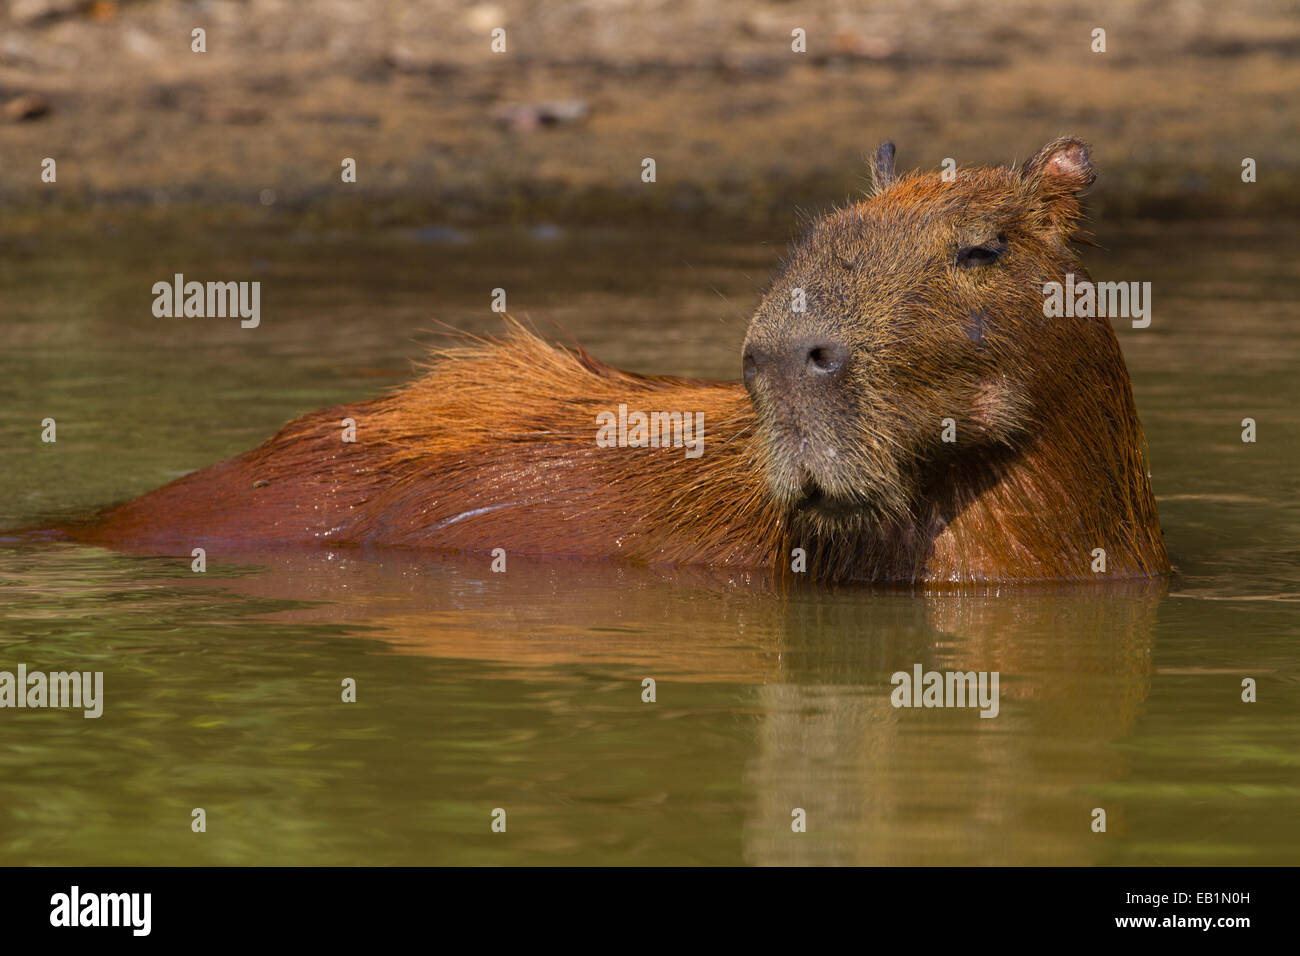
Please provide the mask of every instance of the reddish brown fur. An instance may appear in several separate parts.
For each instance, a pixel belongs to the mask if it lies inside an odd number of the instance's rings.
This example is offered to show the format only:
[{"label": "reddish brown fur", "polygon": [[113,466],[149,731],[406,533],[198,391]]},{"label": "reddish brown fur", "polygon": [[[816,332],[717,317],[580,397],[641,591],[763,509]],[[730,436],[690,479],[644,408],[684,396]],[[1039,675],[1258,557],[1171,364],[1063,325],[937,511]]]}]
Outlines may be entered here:
[{"label": "reddish brown fur", "polygon": [[[483,339],[440,353],[424,377],[384,397],[305,415],[247,454],[180,479],[68,532],[85,541],[167,553],[301,544],[368,545],[632,559],[637,561],[787,569],[792,547],[807,549],[811,579],[952,582],[1092,578],[1091,549],[1107,550],[1107,577],[1161,575],[1168,567],[1146,469],[1144,440],[1117,341],[1104,319],[1076,328],[1044,329],[1040,298],[1016,287],[993,317],[988,350],[970,358],[968,377],[947,369],[934,396],[918,381],[892,393],[872,390],[888,373],[864,383],[860,393],[886,405],[849,422],[879,454],[847,474],[892,504],[848,523],[810,518],[781,494],[779,453],[770,425],[741,384],[641,375],[615,370],[578,351],[555,348],[513,322],[502,340]],[[966,171],[973,204],[993,195],[990,215],[1002,214],[998,203],[1033,202],[1034,216],[1020,216],[1027,243],[1036,243],[1032,267],[1085,274],[1066,246],[1077,212],[1074,188],[991,170]],[[704,455],[688,459],[681,448],[603,448],[596,446],[596,416],[622,403],[634,409],[703,412],[706,428]],[[955,201],[927,176],[887,183],[880,196],[842,212],[842,216],[938,216]],[[956,404],[966,408],[963,424],[983,435],[957,455],[907,437],[910,418],[927,424]],[[908,374],[941,377],[919,350],[906,364]],[[343,418],[356,419],[357,443],[341,442]],[[986,374],[993,358],[1007,363],[1010,377]],[[858,328],[841,317],[839,324],[856,336],[875,334]],[[952,351],[936,321],[936,348]],[[871,278],[869,294],[880,295],[888,283]],[[882,421],[905,423],[895,432],[880,432]]]},{"label": "reddish brown fur", "polygon": [[[225,463],[191,474],[109,512],[100,522],[71,532],[81,540],[188,551],[192,548],[307,543],[395,546],[594,557],[622,556],[636,560],[758,567],[771,564],[770,542],[779,537],[779,514],[767,496],[752,437],[753,411],[739,384],[634,375],[551,345],[513,322],[507,337],[443,352],[428,374],[400,390],[368,402],[318,411],[292,422],[260,447]],[[706,420],[705,454],[689,461],[680,448],[600,448],[595,445],[596,415],[622,402],[637,408],[702,410]],[[357,443],[342,443],[341,421],[349,416],[357,421]],[[499,509],[454,521],[461,514],[505,504]]]}]

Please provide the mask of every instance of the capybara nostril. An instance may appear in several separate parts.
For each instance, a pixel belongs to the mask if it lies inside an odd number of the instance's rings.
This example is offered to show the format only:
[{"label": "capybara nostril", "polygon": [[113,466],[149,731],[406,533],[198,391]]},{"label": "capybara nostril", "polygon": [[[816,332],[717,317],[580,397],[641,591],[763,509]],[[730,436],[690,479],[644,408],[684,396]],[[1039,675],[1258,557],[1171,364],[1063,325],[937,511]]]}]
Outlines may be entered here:
[{"label": "capybara nostril", "polygon": [[742,373],[743,381],[746,386],[750,386],[758,372],[758,362],[754,348],[751,346],[746,346],[743,353],[742,360]]},{"label": "capybara nostril", "polygon": [[806,354],[804,366],[807,373],[815,377],[831,377],[842,371],[848,361],[849,349],[841,343],[832,341],[819,341],[811,344],[799,346]]},{"label": "capybara nostril", "polygon": [[783,387],[790,387],[806,376],[819,381],[826,381],[836,377],[847,365],[850,353],[846,344],[827,338],[819,337],[814,339],[804,338],[789,342],[772,351],[764,351],[752,345],[746,346],[742,356],[742,373],[745,386],[751,390],[758,376],[777,379]]}]

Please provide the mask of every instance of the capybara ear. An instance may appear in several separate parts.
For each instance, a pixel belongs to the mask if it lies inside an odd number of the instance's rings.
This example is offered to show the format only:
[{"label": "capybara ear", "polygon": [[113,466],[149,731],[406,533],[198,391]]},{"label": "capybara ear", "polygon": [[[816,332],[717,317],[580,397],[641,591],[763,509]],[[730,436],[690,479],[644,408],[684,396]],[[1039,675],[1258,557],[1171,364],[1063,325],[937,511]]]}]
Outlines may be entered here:
[{"label": "capybara ear", "polygon": [[1086,143],[1074,137],[1063,137],[1049,143],[1023,164],[1022,171],[1026,179],[1036,180],[1044,186],[1051,186],[1053,190],[1077,194],[1092,184],[1096,177],[1090,158],[1090,150]]},{"label": "capybara ear", "polygon": [[871,170],[873,186],[872,194],[877,195],[895,181],[896,175],[894,166],[895,156],[895,146],[892,142],[886,141],[879,146],[875,152],[871,164]]}]

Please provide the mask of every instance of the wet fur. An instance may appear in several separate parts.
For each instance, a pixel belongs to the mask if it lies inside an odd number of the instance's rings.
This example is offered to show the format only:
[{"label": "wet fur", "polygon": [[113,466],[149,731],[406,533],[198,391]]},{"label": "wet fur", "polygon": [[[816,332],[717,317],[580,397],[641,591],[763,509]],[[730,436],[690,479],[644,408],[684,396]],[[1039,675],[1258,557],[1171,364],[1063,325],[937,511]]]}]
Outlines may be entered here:
[{"label": "wet fur", "polygon": [[[1093,578],[1091,550],[1107,550],[1107,577],[1159,576],[1169,568],[1147,473],[1145,442],[1117,340],[1106,319],[1049,321],[1042,317],[1041,279],[1086,275],[1068,244],[1078,236],[1078,191],[1092,180],[1088,154],[1052,143],[1020,169],[963,169],[957,189],[932,174],[894,175],[891,152],[873,162],[876,195],[825,218],[799,246],[757,312],[746,342],[788,333],[783,307],[794,284],[809,288],[811,321],[853,337],[859,360],[854,386],[825,406],[797,395],[750,394],[738,383],[636,375],[611,368],[581,351],[553,346],[515,322],[501,338],[476,339],[438,353],[419,379],[381,398],[304,415],[249,453],[189,475],[65,532],[79,540],[142,551],[189,554],[190,550],[314,544],[595,557],[788,571],[793,547],[809,553],[808,581],[974,582]],[[680,448],[599,448],[595,416],[622,403],[634,409],[702,411],[706,427],[704,456],[688,460]],[[846,449],[837,461],[817,465],[828,488],[855,507],[829,515],[798,504],[799,468],[782,422],[799,424],[807,455],[832,442]],[[1002,230],[1018,252],[1011,273],[978,277],[951,273],[945,241]],[[937,441],[939,419],[957,417],[962,440],[951,446]],[[341,442],[341,420],[356,419],[357,443]]]}]

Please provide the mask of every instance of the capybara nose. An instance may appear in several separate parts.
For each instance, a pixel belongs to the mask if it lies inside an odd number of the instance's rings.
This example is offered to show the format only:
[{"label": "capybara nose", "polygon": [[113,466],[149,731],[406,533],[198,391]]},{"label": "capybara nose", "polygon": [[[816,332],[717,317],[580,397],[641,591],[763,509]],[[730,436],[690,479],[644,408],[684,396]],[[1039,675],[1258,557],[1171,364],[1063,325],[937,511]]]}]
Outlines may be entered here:
[{"label": "capybara nose", "polygon": [[789,385],[803,378],[826,382],[836,378],[847,365],[850,353],[847,346],[832,339],[819,337],[799,340],[779,350],[769,351],[749,345],[745,348],[742,358],[743,379],[746,386],[751,386],[758,376],[777,377]]},{"label": "capybara nose", "polygon": [[815,377],[834,377],[846,366],[849,356],[849,349],[840,342],[824,339],[800,343],[795,349],[795,360],[801,364],[805,374]]}]

